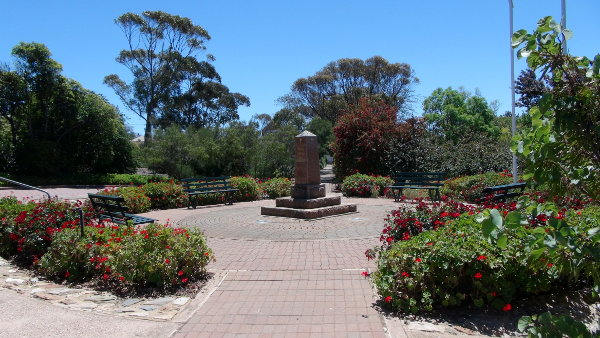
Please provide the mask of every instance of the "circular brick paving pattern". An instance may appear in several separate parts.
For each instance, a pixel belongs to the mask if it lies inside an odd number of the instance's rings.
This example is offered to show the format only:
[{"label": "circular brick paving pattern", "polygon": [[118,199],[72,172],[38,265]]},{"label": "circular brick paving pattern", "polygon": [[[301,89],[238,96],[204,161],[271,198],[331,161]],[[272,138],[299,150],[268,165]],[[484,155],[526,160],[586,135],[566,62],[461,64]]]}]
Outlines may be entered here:
[{"label": "circular brick paving pattern", "polygon": [[383,220],[392,208],[388,205],[360,205],[357,212],[313,220],[303,220],[299,219],[260,215],[260,208],[256,207],[232,208],[224,208],[207,213],[186,217],[177,222],[178,227],[197,227],[204,231],[207,237],[217,238],[284,241],[330,239],[349,239],[378,237],[384,224]]}]

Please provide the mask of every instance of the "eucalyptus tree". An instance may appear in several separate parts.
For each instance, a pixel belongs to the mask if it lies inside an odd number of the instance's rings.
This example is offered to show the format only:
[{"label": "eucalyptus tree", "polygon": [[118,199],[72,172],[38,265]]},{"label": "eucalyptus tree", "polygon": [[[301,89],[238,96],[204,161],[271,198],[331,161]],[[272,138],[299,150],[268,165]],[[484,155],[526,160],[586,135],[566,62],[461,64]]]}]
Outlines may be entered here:
[{"label": "eucalyptus tree", "polygon": [[128,48],[121,51],[116,60],[127,68],[133,74],[133,80],[128,84],[115,74],[107,75],[103,81],[114,90],[127,108],[145,120],[145,140],[151,140],[153,127],[158,126],[165,127],[175,123],[183,127],[189,126],[202,127],[209,124],[221,124],[237,119],[237,108],[241,105],[249,105],[249,98],[237,93],[230,93],[228,88],[221,84],[221,78],[210,62],[215,59],[209,54],[206,61],[198,61],[198,55],[206,49],[205,44],[211,37],[204,28],[196,25],[188,18],[157,11],[145,11],[140,15],[126,12],[114,21],[122,30],[126,37]]},{"label": "eucalyptus tree", "polygon": [[410,65],[403,63],[392,63],[380,56],[375,56],[365,60],[354,58],[346,58],[335,61],[328,64],[314,75],[296,80],[292,86],[290,93],[279,99],[286,107],[297,111],[307,117],[318,117],[326,119],[335,124],[339,115],[353,105],[358,104],[360,98],[381,99],[388,104],[395,106],[402,113],[408,111],[413,98],[413,86],[419,82]]}]

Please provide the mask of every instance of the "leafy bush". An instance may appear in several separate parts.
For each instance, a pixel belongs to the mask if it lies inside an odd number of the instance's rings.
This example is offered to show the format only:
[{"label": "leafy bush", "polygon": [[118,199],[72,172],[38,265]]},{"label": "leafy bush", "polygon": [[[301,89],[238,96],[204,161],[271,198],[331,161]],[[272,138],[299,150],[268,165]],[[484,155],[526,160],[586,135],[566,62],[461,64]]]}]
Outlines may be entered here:
[{"label": "leafy bush", "polygon": [[[72,203],[55,200],[46,200],[39,202],[32,201],[21,205],[12,198],[2,199],[2,205],[8,208],[2,210],[2,218],[0,232],[0,243],[2,247],[0,251],[3,255],[10,256],[16,255],[17,259],[27,264],[34,263],[45,254],[52,242],[54,235],[62,229],[79,225],[79,214],[76,209],[82,207],[86,218],[91,217],[89,205],[80,202]],[[17,216],[13,217],[17,211]]]},{"label": "leafy bush", "polygon": [[493,172],[486,172],[488,173],[460,177],[452,179],[446,180],[440,191],[442,195],[445,195],[452,199],[463,200],[470,203],[477,203],[482,196],[482,190],[486,187],[513,183],[512,175],[506,172],[497,173]]},{"label": "leafy bush", "polygon": [[388,177],[378,176],[372,176],[358,173],[345,177],[342,184],[342,193],[348,197],[354,196],[361,197],[377,197],[385,191],[385,187],[394,183],[392,179]]},{"label": "leafy bush", "polygon": [[565,315],[560,316],[551,314],[550,311],[539,315],[521,317],[518,324],[518,328],[520,332],[528,333],[528,337],[577,337],[588,338],[597,337],[598,335],[593,335],[588,329],[584,323],[575,320],[569,316]]},{"label": "leafy bush", "polygon": [[141,188],[145,195],[150,199],[151,209],[170,209],[184,206],[184,205],[187,200],[187,195],[183,190],[182,185],[174,183],[174,180],[169,182],[154,182],[145,184]]},{"label": "leafy bush", "polygon": [[[481,306],[488,304],[505,311],[511,311],[510,302],[517,297],[562,289],[594,276],[600,276],[600,266],[585,253],[598,252],[600,239],[598,235],[600,219],[600,209],[591,207],[583,211],[569,211],[565,214],[531,210],[510,212],[493,209],[484,213],[493,216],[480,223],[475,220],[475,216],[465,214],[449,222],[442,228],[421,233],[407,240],[392,243],[387,249],[379,253],[378,270],[374,275],[374,281],[384,301],[403,311],[410,312],[430,311],[437,306],[456,306],[466,304]],[[565,243],[563,248],[553,254],[544,247],[525,246],[526,238],[536,243]],[[526,220],[527,228],[519,225]],[[570,248],[565,247],[568,241]]]},{"label": "leafy bush", "polygon": [[260,199],[261,194],[259,185],[255,179],[249,176],[244,176],[240,177],[231,177],[231,183],[233,187],[239,189],[234,195],[234,200],[239,202],[244,201],[252,201]]},{"label": "leafy bush", "polygon": [[265,194],[270,198],[275,198],[287,196],[291,196],[291,191],[292,181],[287,178],[272,178],[274,179],[269,179],[263,182],[259,182],[260,188],[263,192]]},{"label": "leafy bush", "polygon": [[124,202],[126,207],[128,207],[128,212],[136,214],[139,213],[143,213],[149,211],[151,207],[151,201],[149,197],[145,195],[145,193],[142,187],[130,186],[132,187],[113,188],[109,188],[102,190],[98,192],[99,194],[115,196],[120,196],[124,198]]},{"label": "leafy bush", "polygon": [[138,289],[143,287],[168,288],[188,283],[205,277],[207,264],[214,259],[212,252],[206,245],[205,239],[198,230],[190,230],[154,224],[141,228],[108,226],[89,226],[85,228],[85,234],[82,238],[77,229],[65,229],[57,235],[49,251],[40,261],[40,272],[49,277],[77,281],[95,280],[101,283],[112,284],[118,288],[130,288]]}]

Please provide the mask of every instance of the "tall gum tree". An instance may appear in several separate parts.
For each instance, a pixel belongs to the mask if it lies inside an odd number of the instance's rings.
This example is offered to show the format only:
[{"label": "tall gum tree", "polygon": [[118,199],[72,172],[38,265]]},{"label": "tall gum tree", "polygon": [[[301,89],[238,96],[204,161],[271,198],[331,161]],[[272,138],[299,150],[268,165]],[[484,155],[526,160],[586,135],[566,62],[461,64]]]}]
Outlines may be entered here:
[{"label": "tall gum tree", "polygon": [[292,86],[290,93],[278,99],[287,108],[294,110],[309,118],[316,117],[325,119],[335,124],[340,114],[351,106],[358,104],[361,98],[382,100],[386,103],[396,107],[401,114],[407,112],[410,104],[413,100],[413,86],[419,82],[410,65],[403,63],[392,63],[380,56],[374,56],[365,60],[354,58],[346,58],[335,61],[328,64],[314,75],[296,80]]},{"label": "tall gum tree", "polygon": [[104,80],[105,84],[113,88],[126,107],[145,120],[145,140],[150,140],[152,136],[152,128],[157,123],[160,112],[160,107],[168,104],[170,97],[182,80],[180,74],[183,60],[189,57],[194,57],[200,52],[206,49],[205,44],[210,38],[208,32],[200,26],[194,25],[190,19],[158,11],[145,11],[140,15],[132,13],[126,13],[117,18],[115,22],[123,31],[127,40],[128,48],[121,51],[116,60],[130,70],[133,75],[133,81],[128,84],[115,74],[107,75]]}]

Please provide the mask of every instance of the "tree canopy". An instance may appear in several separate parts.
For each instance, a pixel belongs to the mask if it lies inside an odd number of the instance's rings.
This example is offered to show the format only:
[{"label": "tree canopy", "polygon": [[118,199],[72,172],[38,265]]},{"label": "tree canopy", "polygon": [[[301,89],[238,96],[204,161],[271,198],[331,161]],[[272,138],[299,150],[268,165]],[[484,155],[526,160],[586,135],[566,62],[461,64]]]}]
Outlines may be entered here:
[{"label": "tree canopy", "polygon": [[191,19],[158,11],[145,11],[140,15],[126,12],[114,21],[123,31],[127,40],[128,49],[122,50],[116,60],[130,70],[134,78],[128,85],[116,73],[106,76],[104,82],[116,92],[126,107],[146,121],[145,140],[152,138],[152,128],[159,125],[165,127],[171,124],[178,124],[182,127],[192,126],[199,127],[211,124],[221,124],[238,119],[237,108],[241,105],[249,105],[249,99],[238,93],[231,93],[227,87],[221,84],[221,78],[210,62],[215,59],[209,54],[206,61],[197,60],[198,54],[206,49],[205,44],[211,37],[204,28],[193,24]]},{"label": "tree canopy", "polygon": [[279,99],[286,107],[297,111],[308,118],[316,117],[323,118],[335,124],[340,114],[351,105],[358,105],[360,98],[379,99],[396,107],[401,113],[408,111],[413,97],[413,86],[419,81],[410,65],[403,63],[391,63],[379,55],[365,60],[354,58],[343,58],[328,64],[314,75],[296,80],[293,85],[289,94]]},{"label": "tree canopy", "polygon": [[495,114],[493,110],[485,99],[479,95],[473,95],[463,90],[455,90],[450,87],[446,89],[438,88],[428,97],[424,100],[423,105],[424,117],[430,129],[435,133],[453,141],[457,141],[461,136],[475,131],[482,132],[492,135],[498,135],[500,131],[498,126],[494,122]]},{"label": "tree canopy", "polygon": [[0,164],[0,171],[40,176],[68,174],[76,172],[91,172],[100,173],[128,171],[133,165],[131,147],[122,117],[116,107],[112,106],[103,97],[83,88],[77,81],[61,76],[62,66],[52,58],[49,50],[43,43],[21,43],[13,48],[16,70],[0,69],[0,130],[9,129],[10,138],[0,137],[0,146],[3,155]]}]

